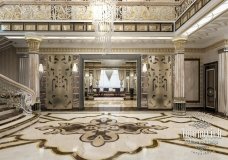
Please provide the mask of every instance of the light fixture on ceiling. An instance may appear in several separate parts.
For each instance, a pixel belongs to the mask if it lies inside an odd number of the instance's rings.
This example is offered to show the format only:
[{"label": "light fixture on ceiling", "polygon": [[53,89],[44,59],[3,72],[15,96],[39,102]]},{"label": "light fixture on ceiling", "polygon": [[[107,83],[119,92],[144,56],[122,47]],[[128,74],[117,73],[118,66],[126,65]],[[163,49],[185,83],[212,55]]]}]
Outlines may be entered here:
[{"label": "light fixture on ceiling", "polygon": [[114,30],[114,22],[116,15],[116,0],[90,0],[90,5],[92,9],[93,17],[93,18],[92,22],[94,26],[98,41],[99,42],[102,44],[102,47],[104,54],[112,52],[111,51],[111,40],[112,34]]},{"label": "light fixture on ceiling", "polygon": [[78,67],[76,63],[74,63],[72,68],[72,72],[77,73],[78,71]]}]

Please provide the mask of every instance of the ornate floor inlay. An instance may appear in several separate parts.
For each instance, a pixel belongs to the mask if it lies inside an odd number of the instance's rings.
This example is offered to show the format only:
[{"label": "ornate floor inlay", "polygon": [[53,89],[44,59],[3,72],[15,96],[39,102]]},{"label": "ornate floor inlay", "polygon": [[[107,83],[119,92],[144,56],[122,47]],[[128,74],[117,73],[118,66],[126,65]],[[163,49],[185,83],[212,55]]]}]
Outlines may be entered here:
[{"label": "ornate floor inlay", "polygon": [[[228,121],[214,116],[209,116],[202,119],[196,116],[189,115],[185,116],[176,116],[168,112],[163,113],[146,111],[148,112],[113,112],[109,113],[97,112],[52,113],[44,113],[40,118],[39,122],[32,126],[26,129],[4,138],[0,140],[0,160],[11,160],[17,155],[17,160],[23,160],[27,159],[38,160],[126,160],[168,160],[166,159],[179,160],[181,159],[188,160],[198,159],[203,160],[227,160],[228,156]],[[197,130],[199,125],[195,126],[200,122],[200,124],[206,122],[209,130],[221,130],[221,135],[216,144],[212,144],[202,143],[201,146],[192,143],[188,143],[183,139],[182,130]],[[199,140],[199,138],[191,137],[191,140]],[[203,152],[200,150],[203,148]]]},{"label": "ornate floor inlay", "polygon": [[112,119],[105,117],[104,118],[96,119],[91,120],[89,123],[59,123],[59,126],[51,126],[53,125],[48,126],[38,127],[36,128],[42,131],[49,131],[44,133],[45,134],[57,134],[59,133],[63,135],[76,134],[80,134],[80,140],[84,142],[89,142],[95,147],[99,147],[103,145],[108,142],[113,142],[118,140],[119,138],[119,134],[141,134],[139,133],[148,134],[157,134],[156,130],[162,130],[168,128],[168,127],[161,126],[157,125],[147,126],[147,123],[130,123],[132,122],[126,123],[118,123],[116,119]]}]

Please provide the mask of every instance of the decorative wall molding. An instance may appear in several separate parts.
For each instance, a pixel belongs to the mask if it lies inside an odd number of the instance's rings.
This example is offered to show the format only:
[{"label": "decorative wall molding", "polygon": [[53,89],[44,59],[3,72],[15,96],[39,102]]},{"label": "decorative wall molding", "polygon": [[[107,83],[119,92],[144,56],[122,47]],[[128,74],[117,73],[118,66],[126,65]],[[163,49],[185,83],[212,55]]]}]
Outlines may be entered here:
[{"label": "decorative wall molding", "polygon": [[[80,2],[77,3],[72,1],[57,2],[53,1],[49,1],[45,4],[43,1],[39,1],[27,3],[22,2],[18,1],[9,5],[5,3],[0,6],[1,10],[0,15],[0,20],[17,20],[21,21],[32,20],[32,21],[39,20],[53,21],[58,20],[84,20],[82,21],[88,20],[92,20],[92,9],[88,2],[84,3]],[[117,12],[115,20],[118,21],[134,20],[132,21],[138,20],[171,21],[175,21],[175,5],[166,4],[161,2],[159,6],[157,2],[152,3],[150,2],[119,2],[116,8]]]},{"label": "decorative wall molding", "polygon": [[[112,51],[114,53],[120,53],[128,54],[136,53],[134,54],[145,53],[162,54],[174,54],[174,49],[172,48],[113,48]],[[41,48],[40,50],[40,54],[49,54],[54,52],[56,54],[60,54],[64,53],[71,54],[79,53],[83,54],[84,53],[88,54],[88,52],[91,53],[102,53],[102,49],[100,48]],[[17,53],[22,53],[27,51],[27,48],[17,48]]]},{"label": "decorative wall molding", "polygon": [[[159,55],[166,54],[168,55],[175,54],[175,49],[173,48],[113,48],[112,51],[113,53],[136,54],[152,54]],[[92,53],[102,53],[102,49],[100,48],[40,48],[40,54],[54,54],[52,53],[59,54],[82,54],[87,53],[85,54]],[[185,53],[198,54],[205,54],[209,51],[214,49],[223,48],[228,45],[228,40],[223,40],[218,42],[217,42],[207,47],[203,48],[185,48]],[[22,47],[20,48],[16,48],[16,51],[18,54],[23,53],[23,54],[28,52],[28,48]]]},{"label": "decorative wall molding", "polygon": [[[87,22],[83,21],[79,22],[61,22],[63,21],[53,22],[11,22],[7,21],[9,22],[1,22],[0,25],[0,30],[9,32],[10,31],[18,32],[25,31],[32,32],[30,31],[37,32],[45,32],[49,31],[62,32],[95,32],[94,27],[91,22]],[[173,32],[174,30],[174,23],[172,22],[150,22],[146,21],[140,22],[129,21],[127,22],[115,22],[114,25],[114,32]]]},{"label": "decorative wall molding", "polygon": [[[117,6],[121,5],[126,6],[130,6],[143,5],[141,4],[146,5],[151,6],[149,5],[158,6],[173,6],[180,5],[184,2],[183,1],[165,0],[154,0],[152,1],[119,1],[117,2]],[[66,5],[83,5],[88,6],[89,4],[89,0],[75,1],[67,1],[62,0],[58,1],[42,0],[36,0],[35,3],[36,5],[40,5],[44,4],[49,5],[49,4],[54,5],[60,5],[64,3]],[[34,4],[34,0],[12,0],[10,1],[6,0],[2,0],[2,2],[0,2],[0,6],[7,5],[14,5],[18,4],[25,5],[30,5]]]}]

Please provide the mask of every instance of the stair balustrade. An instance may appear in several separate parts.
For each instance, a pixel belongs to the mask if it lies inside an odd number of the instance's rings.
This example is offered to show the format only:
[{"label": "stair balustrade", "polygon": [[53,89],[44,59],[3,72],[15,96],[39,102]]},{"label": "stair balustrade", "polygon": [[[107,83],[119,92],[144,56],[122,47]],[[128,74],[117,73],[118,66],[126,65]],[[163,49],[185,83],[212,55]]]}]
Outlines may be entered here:
[{"label": "stair balustrade", "polygon": [[12,108],[16,108],[18,110],[24,110],[22,111],[28,114],[32,114],[32,107],[36,102],[36,95],[34,91],[27,87],[1,74],[0,75],[0,103],[5,103],[8,107]]}]

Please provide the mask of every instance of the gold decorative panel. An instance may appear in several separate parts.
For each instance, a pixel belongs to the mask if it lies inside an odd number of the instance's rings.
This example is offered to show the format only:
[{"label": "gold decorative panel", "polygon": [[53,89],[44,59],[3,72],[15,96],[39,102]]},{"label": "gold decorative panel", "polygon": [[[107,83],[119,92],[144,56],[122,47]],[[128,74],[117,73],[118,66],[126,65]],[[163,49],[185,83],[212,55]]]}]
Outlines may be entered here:
[{"label": "gold decorative panel", "polygon": [[37,27],[37,31],[48,31],[49,27],[48,29],[48,24],[38,24]]},{"label": "gold decorative panel", "polygon": [[62,24],[62,30],[65,31],[72,31],[73,29],[73,25],[71,24]]},{"label": "gold decorative panel", "polygon": [[30,31],[28,30],[35,31],[36,29],[36,25],[34,24],[25,24],[24,27],[25,30]]},{"label": "gold decorative panel", "polygon": [[59,24],[50,24],[49,27],[50,31],[60,31],[61,29],[61,25]]},{"label": "gold decorative panel", "polygon": [[147,65],[148,69],[145,82],[147,83],[147,88],[144,88],[143,93],[147,92],[148,106],[149,109],[168,109],[172,108],[173,94],[172,74],[173,62],[173,56],[147,56]]},{"label": "gold decorative panel", "polygon": [[46,99],[46,105],[47,109],[72,109],[73,103],[72,79],[72,71],[73,55],[49,55],[47,61],[47,70]]},{"label": "gold decorative panel", "polygon": [[[69,5],[61,4],[56,5],[45,3],[39,5],[34,3],[35,4],[19,4],[21,5],[12,4],[2,5],[0,11],[1,9],[0,16],[0,20],[24,20],[22,21],[31,20],[70,20],[87,21],[92,20],[92,10],[91,6],[87,5],[81,5],[67,4]],[[117,5],[116,8],[117,13],[114,21],[127,21],[131,20],[136,21],[144,20],[151,21],[151,20],[158,21],[171,21],[175,20],[176,11],[175,10],[175,6],[163,5],[147,5],[143,4],[137,5]]]},{"label": "gold decorative panel", "polygon": [[172,32],[173,30],[173,25],[167,24],[161,24],[161,31],[164,32]]},{"label": "gold decorative panel", "polygon": [[150,24],[149,27],[149,31],[156,32],[156,31],[160,31],[161,26],[159,25],[161,24]]},{"label": "gold decorative panel", "polygon": [[124,24],[124,31],[135,31],[135,25],[133,24]]},{"label": "gold decorative panel", "polygon": [[[84,24],[76,24],[75,27],[75,31],[84,31]],[[90,25],[92,31],[92,27],[94,26]]]},{"label": "gold decorative panel", "polygon": [[114,31],[119,32],[123,31],[123,24],[115,24],[114,27]]},{"label": "gold decorative panel", "polygon": [[137,31],[147,31],[148,29],[148,25],[146,24],[137,24]]},{"label": "gold decorative panel", "polygon": [[12,30],[17,31],[22,31],[23,29],[23,24],[21,23],[14,23],[16,24],[12,25]]}]

